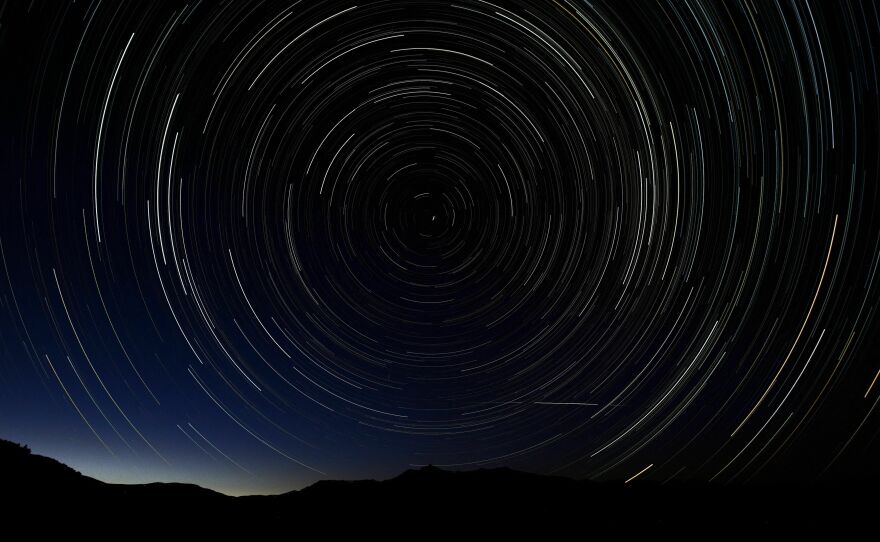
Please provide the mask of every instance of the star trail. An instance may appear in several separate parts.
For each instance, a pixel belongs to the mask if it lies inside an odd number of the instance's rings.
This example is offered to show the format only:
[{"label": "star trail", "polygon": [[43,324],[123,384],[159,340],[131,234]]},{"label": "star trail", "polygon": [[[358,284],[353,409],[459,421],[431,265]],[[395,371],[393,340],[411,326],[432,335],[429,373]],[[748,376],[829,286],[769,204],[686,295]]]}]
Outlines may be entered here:
[{"label": "star trail", "polygon": [[880,416],[877,267],[880,256],[880,116],[877,67],[880,15],[872,2],[760,1],[591,2],[576,0],[108,2],[4,2],[0,8],[2,201],[0,211],[0,436],[20,440],[89,474],[111,481],[190,481],[231,493],[280,492],[323,478],[388,477],[410,466],[432,464],[452,468],[505,466],[582,478],[716,481],[813,480],[876,475]]}]

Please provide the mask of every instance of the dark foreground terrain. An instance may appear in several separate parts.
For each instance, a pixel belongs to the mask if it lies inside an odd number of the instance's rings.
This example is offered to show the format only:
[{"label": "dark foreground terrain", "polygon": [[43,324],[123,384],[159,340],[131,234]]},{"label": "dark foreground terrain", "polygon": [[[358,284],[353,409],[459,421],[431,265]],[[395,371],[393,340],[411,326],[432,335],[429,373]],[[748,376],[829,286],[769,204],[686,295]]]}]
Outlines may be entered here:
[{"label": "dark foreground terrain", "polygon": [[386,481],[321,481],[301,490],[275,496],[230,497],[195,485],[158,483],[141,485],[108,484],[85,476],[55,460],[30,453],[26,447],[0,439],[0,518],[5,527],[36,534],[62,526],[70,532],[113,532],[106,529],[198,528],[202,530],[247,529],[252,532],[290,532],[294,528],[320,529],[324,534],[405,530],[420,538],[461,525],[474,532],[514,533],[540,539],[583,539],[589,533],[607,533],[688,531],[708,540],[733,532],[774,533],[833,532],[840,534],[861,532],[870,539],[876,535],[880,519],[876,482],[761,486],[731,486],[686,482],[660,484],[649,482],[594,482],[531,474],[503,468],[460,472],[429,467],[408,471]]}]

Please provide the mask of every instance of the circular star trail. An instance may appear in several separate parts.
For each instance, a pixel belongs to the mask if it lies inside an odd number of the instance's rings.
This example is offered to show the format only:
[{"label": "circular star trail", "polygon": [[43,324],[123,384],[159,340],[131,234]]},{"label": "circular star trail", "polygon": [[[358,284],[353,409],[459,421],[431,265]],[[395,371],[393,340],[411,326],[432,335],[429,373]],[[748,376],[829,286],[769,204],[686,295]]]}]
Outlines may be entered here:
[{"label": "circular star trail", "polygon": [[88,468],[107,460],[119,471],[183,477],[232,491],[294,486],[319,477],[382,476],[412,465],[508,466],[582,477],[742,481],[778,476],[810,479],[875,472],[880,367],[870,354],[877,334],[878,196],[878,13],[870,3],[644,2],[379,1],[90,3],[5,6],[0,31],[6,87],[2,251],[2,429]]}]

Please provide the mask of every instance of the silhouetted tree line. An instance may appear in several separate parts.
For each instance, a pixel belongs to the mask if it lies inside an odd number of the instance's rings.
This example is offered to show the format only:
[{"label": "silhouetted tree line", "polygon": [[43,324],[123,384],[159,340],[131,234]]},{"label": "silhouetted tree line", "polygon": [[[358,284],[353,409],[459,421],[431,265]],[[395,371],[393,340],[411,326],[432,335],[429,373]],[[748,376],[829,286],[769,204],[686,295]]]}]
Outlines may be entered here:
[{"label": "silhouetted tree line", "polygon": [[11,455],[25,456],[31,454],[31,450],[28,446],[0,439],[0,451],[4,456]]}]

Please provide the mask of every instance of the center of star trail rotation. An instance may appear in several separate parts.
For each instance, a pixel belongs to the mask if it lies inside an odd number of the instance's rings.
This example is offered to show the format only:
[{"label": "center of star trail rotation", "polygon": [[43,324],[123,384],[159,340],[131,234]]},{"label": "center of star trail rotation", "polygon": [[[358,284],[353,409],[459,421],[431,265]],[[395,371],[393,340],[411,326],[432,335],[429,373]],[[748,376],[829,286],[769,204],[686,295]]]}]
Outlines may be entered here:
[{"label": "center of star trail rotation", "polygon": [[735,480],[876,474],[878,363],[869,355],[877,333],[878,175],[877,12],[870,3],[638,2],[378,1],[354,2],[45,3],[5,5],[0,20],[5,87],[2,222],[1,430],[96,476],[117,480],[187,480],[233,492],[290,490],[322,477],[384,477],[411,465],[500,466],[580,477]]}]

